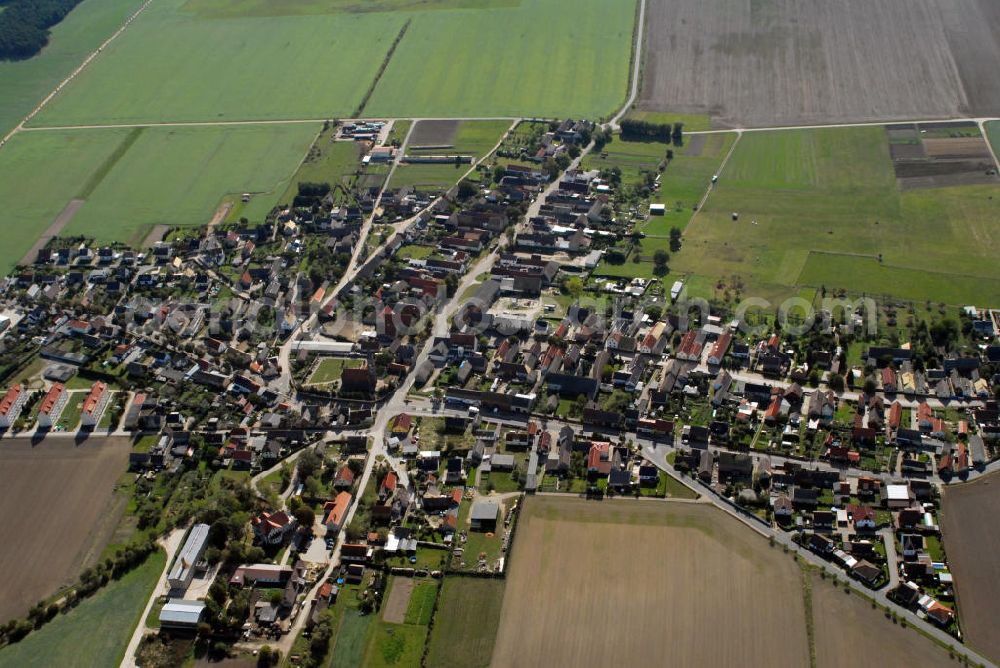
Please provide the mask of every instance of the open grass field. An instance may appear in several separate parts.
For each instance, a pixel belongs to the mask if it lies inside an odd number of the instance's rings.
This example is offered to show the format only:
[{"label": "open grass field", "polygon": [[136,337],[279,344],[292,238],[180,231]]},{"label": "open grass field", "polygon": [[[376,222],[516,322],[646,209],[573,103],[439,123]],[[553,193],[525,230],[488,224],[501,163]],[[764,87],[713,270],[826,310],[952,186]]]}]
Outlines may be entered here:
[{"label": "open grass field", "polygon": [[429,668],[484,668],[490,665],[504,597],[505,580],[468,577],[448,577],[443,583],[433,626],[425,665]]},{"label": "open grass field", "polygon": [[[511,558],[498,636],[492,659],[492,666],[573,666],[654,665],[668,657],[671,665],[809,665],[809,652],[799,568],[793,559],[768,545],[765,540],[708,504],[622,501],[589,502],[573,498],[530,497],[521,515]],[[629,640],[608,642],[625,630]]]},{"label": "open grass field", "polygon": [[942,534],[950,568],[954,576],[962,627],[968,643],[994,661],[1000,661],[1000,637],[997,633],[996,621],[1000,615],[1000,561],[994,557],[1000,550],[1000,528],[995,520],[1000,510],[1000,476],[990,475],[970,483],[946,487],[944,493],[941,521]]},{"label": "open grass field", "polygon": [[318,125],[291,125],[169,128],[147,128],[100,182],[64,231],[68,234],[81,234],[103,240],[122,240],[138,244],[154,225],[194,226],[207,224],[226,194],[253,193],[258,209],[265,212],[275,205],[319,130]]},{"label": "open grass field", "polygon": [[318,3],[313,0],[278,4],[237,0],[163,0],[154,4],[33,121],[36,125],[326,118],[349,115],[358,108],[404,24],[410,22],[367,106],[366,115],[405,116],[602,116],[611,113],[626,97],[636,0],[590,0],[574,2],[573,21],[564,21],[565,6],[557,0],[453,0],[431,3],[432,12],[417,2],[380,2],[377,11],[350,11],[365,7],[355,2]]},{"label": "open grass field", "polygon": [[961,115],[985,116],[1000,113],[1000,75],[984,63],[1000,60],[1000,44],[994,39],[1000,25],[1000,6],[989,0],[959,0],[945,4],[930,0],[806,0],[775,0],[755,2],[740,0],[652,0],[647,11],[644,78],[640,102],[640,109],[710,115],[717,126],[750,127],[891,119],[949,118]]},{"label": "open grass field", "polygon": [[344,610],[342,619],[331,654],[331,658],[328,664],[328,668],[355,668],[362,665],[369,639],[369,632],[373,619],[373,615],[362,615],[355,607],[349,607]]},{"label": "open grass field", "polygon": [[87,132],[59,133],[21,133],[12,138],[0,151],[0,199],[4,204],[5,215],[0,227],[4,236],[4,243],[0,253],[0,271],[6,274],[15,265],[59,215],[70,201],[86,188],[91,174],[114,153],[116,147],[128,134],[128,130],[116,129]]},{"label": "open grass field", "polygon": [[62,233],[92,236],[100,240],[119,240],[139,244],[152,227],[159,224],[186,226],[207,224],[226,194],[256,193],[251,201],[264,212],[276,203],[316,134],[319,125],[304,125],[75,130],[18,133],[0,153],[0,197],[7,213],[2,228],[6,241],[0,257],[0,267],[6,273],[50,226],[70,201],[78,198],[84,202],[63,224]]},{"label": "open grass field", "polygon": [[[438,122],[420,121],[413,131],[406,153],[411,156],[430,155],[469,155],[476,161],[491,151],[511,125],[510,121],[461,121],[454,123],[454,129],[449,132],[445,126],[439,131],[424,131],[422,127],[431,123],[441,127]],[[414,186],[423,191],[442,191],[454,185],[470,168],[470,164],[414,164],[400,163],[395,171],[388,187]],[[452,148],[433,148],[446,145]],[[432,148],[421,149],[421,145]]]},{"label": "open grass field", "polygon": [[53,666],[117,666],[123,659],[132,631],[139,622],[145,604],[165,565],[166,558],[162,552],[155,552],[141,565],[105,587],[66,614],[60,615],[41,629],[33,632],[20,642],[0,650],[0,668],[47,668]]},{"label": "open grass field", "polygon": [[886,619],[883,610],[872,608],[871,603],[853,592],[849,595],[829,581],[811,575],[812,603],[817,668],[839,668],[850,664],[848,656],[863,656],[866,665],[879,666],[945,666],[953,663],[945,649],[912,628],[905,628]]},{"label": "open grass field", "polygon": [[368,668],[396,667],[405,668],[420,666],[427,635],[427,627],[422,625],[394,624],[382,622],[375,622],[362,665]]},{"label": "open grass field", "polygon": [[13,128],[94,50],[117,30],[130,14],[142,4],[141,0],[84,0],[51,30],[50,42],[39,55],[24,61],[0,61],[0,138]]},{"label": "open grass field", "polygon": [[505,1],[488,9],[422,12],[413,15],[413,20],[366,108],[366,115],[434,117],[492,116],[597,117],[608,115],[626,98],[635,19],[636,0],[577,0],[572,3],[572,20],[567,20],[567,4],[558,0],[522,0],[516,7]]},{"label": "open grass field", "polygon": [[[1000,245],[1000,234],[993,222],[1000,213],[1000,186],[985,185],[899,190],[884,128],[800,130],[744,133],[706,203],[685,232],[683,249],[671,257],[671,270],[713,279],[738,276],[745,286],[742,295],[778,299],[796,294],[801,287],[841,289],[953,304],[992,303],[1000,292],[1000,271],[991,259]],[[739,212],[739,221],[732,221],[732,212]]]},{"label": "open grass field", "polygon": [[398,13],[210,19],[184,9],[184,0],[163,0],[154,3],[35,119],[36,125],[310,118],[330,118],[349,114],[356,108],[406,18]]},{"label": "open grass field", "polygon": [[117,520],[110,511],[114,483],[126,469],[130,445],[128,438],[91,438],[78,446],[73,439],[51,437],[34,446],[26,438],[7,442],[0,450],[0,507],[4,508],[7,517],[0,560],[0,621],[24,615],[36,602],[55,593],[59,588],[75,581],[80,570],[97,559],[114,531]]}]

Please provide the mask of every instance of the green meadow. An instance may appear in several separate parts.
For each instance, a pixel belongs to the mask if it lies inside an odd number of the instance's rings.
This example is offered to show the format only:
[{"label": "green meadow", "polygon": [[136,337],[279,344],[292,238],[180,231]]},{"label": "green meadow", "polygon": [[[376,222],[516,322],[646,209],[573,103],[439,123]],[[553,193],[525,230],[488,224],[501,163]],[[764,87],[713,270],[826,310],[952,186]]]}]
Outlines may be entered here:
[{"label": "green meadow", "polygon": [[259,211],[268,211],[286,190],[288,183],[319,130],[319,124],[162,128],[147,128],[96,187],[87,201],[65,229],[64,234],[80,234],[102,240],[121,240],[138,245],[154,225],[194,226],[207,224],[226,194],[251,193]]},{"label": "green meadow", "polygon": [[429,2],[386,0],[372,4],[337,0],[331,4],[305,0],[282,4],[228,0],[158,0],[32,121],[39,126],[233,120],[318,119],[348,116],[358,108],[404,24],[411,22],[363,113],[367,116],[415,117],[506,116],[528,115],[597,117],[611,113],[626,97],[636,0],[576,0],[569,21],[565,4],[557,0],[441,0]]},{"label": "green meadow", "polygon": [[431,11],[417,13],[366,108],[366,115],[399,115],[423,117],[485,117],[504,116],[583,117],[596,118],[613,113],[627,96],[636,4],[635,0],[575,0],[569,5],[558,0],[523,0],[519,5],[477,10]]},{"label": "green meadow", "polygon": [[106,586],[65,614],[61,614],[40,629],[31,633],[21,641],[0,650],[0,668],[26,668],[58,666],[116,666],[122,661],[133,630],[140,619],[143,609],[165,566],[165,554],[156,551],[142,564],[117,580],[110,581]]},{"label": "green meadow", "polygon": [[0,199],[6,206],[3,226],[6,242],[0,255],[3,271],[11,269],[70,201],[78,197],[86,201],[62,231],[62,235],[89,235],[103,241],[118,240],[138,244],[155,224],[185,226],[207,224],[226,194],[252,193],[260,211],[276,204],[320,128],[318,124],[289,125],[71,130],[18,133],[0,153]]},{"label": "green meadow", "polygon": [[0,270],[6,273],[16,264],[71,200],[77,197],[87,188],[91,175],[115,153],[116,148],[130,134],[127,128],[81,132],[27,132],[16,134],[0,152],[0,202],[4,202],[4,214],[0,226],[5,242],[0,250]]},{"label": "green meadow", "polygon": [[796,294],[799,287],[825,288],[961,304],[968,302],[992,303],[1000,293],[1000,269],[994,260],[1000,237],[995,222],[1000,214],[1000,187],[991,185],[965,186],[901,191],[897,186],[882,127],[756,132],[744,133],[705,206],[686,230],[682,250],[671,259],[672,271],[712,279],[738,277],[746,287],[742,294],[777,299]]},{"label": "green meadow", "polygon": [[141,0],[85,0],[68,14],[64,20],[51,29],[50,43],[35,57],[22,61],[0,61],[0,138],[13,128],[93,51],[119,28],[131,13],[142,4]]},{"label": "green meadow", "polygon": [[36,125],[69,125],[80,124],[326,118],[348,115],[356,108],[373,79],[386,53],[406,19],[398,13],[210,19],[183,10],[183,0],[157,0],[114,42],[34,119]]}]

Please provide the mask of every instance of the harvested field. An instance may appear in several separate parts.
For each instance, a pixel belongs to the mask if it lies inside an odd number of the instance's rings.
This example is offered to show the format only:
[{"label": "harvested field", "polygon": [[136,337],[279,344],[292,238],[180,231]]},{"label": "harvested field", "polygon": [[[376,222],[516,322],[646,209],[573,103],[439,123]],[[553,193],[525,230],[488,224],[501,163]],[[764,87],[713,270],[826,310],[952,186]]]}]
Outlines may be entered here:
[{"label": "harvested field", "polygon": [[874,666],[945,666],[952,663],[946,650],[911,628],[905,628],[886,619],[882,610],[872,608],[870,602],[853,593],[848,595],[828,582],[812,575],[812,605],[815,634],[816,668],[846,668],[855,664],[854,657],[865,656],[864,664]]},{"label": "harvested field", "polygon": [[1000,511],[1000,476],[990,475],[971,483],[947,487],[944,492],[941,519],[944,544],[955,583],[962,628],[970,645],[995,661],[1000,661],[1000,636],[997,632],[997,620],[1000,616],[1000,559],[994,558],[1000,551],[1000,525],[995,521]]},{"label": "harvested field", "polygon": [[78,445],[73,439],[51,437],[33,446],[28,439],[9,440],[0,449],[0,505],[6,513],[3,547],[0,551],[0,591],[4,592],[0,605],[0,622],[22,615],[36,602],[75,580],[78,572],[99,554],[114,528],[109,507],[115,482],[126,469],[130,444],[127,438],[92,438]]},{"label": "harvested field", "polygon": [[912,143],[890,143],[890,156],[894,161],[907,160],[924,160],[927,156],[922,143],[918,141]]},{"label": "harvested field", "polygon": [[897,126],[888,126],[886,130],[889,141],[890,154],[899,188],[903,190],[998,183],[996,168],[985,139],[974,123],[937,123],[921,125],[912,129],[901,129]]},{"label": "harvested field", "polygon": [[398,577],[394,577],[392,581],[390,592],[383,609],[383,620],[390,623],[401,624],[405,622],[411,596],[414,589],[415,583],[412,578]]},{"label": "harvested field", "polygon": [[[623,501],[589,502],[573,498],[531,497],[526,502],[515,538],[497,640],[492,659],[493,666],[572,666],[653,665],[670,656],[670,665],[809,665],[809,654],[800,571],[794,560],[709,504]],[[608,638],[627,631],[628,639],[610,643]]]},{"label": "harvested field", "polygon": [[430,120],[428,121],[418,121],[411,134],[408,145],[412,148],[417,148],[423,146],[439,146],[452,144],[460,123],[456,120]]},{"label": "harvested field", "polygon": [[1000,29],[1000,4],[986,0],[958,0],[946,4],[931,0],[774,0],[770,2],[748,2],[744,0],[651,0],[647,17],[644,74],[640,109],[711,115],[716,126],[766,126],[893,119],[948,118],[967,115],[984,116],[1000,114],[1000,73],[987,64],[1000,61],[1000,43],[994,37]]},{"label": "harvested field", "polygon": [[981,137],[964,137],[960,138],[932,138],[924,139],[923,143],[928,157],[938,159],[950,159],[983,158],[989,161],[990,155],[985,142]]}]

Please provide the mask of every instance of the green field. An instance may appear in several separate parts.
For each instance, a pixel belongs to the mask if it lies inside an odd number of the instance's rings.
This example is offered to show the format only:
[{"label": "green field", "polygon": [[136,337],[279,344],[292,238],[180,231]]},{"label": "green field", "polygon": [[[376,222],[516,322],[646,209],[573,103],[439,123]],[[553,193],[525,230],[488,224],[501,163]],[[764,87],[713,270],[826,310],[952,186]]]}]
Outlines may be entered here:
[{"label": "green field", "polygon": [[84,190],[93,171],[113,154],[117,145],[127,136],[128,130],[116,129],[85,132],[45,133],[21,133],[12,138],[0,151],[0,199],[4,204],[4,244],[0,256],[0,268],[5,274],[16,264],[69,202]]},{"label": "green field", "polygon": [[[410,146],[406,152],[411,155],[432,154],[469,155],[476,159],[482,158],[495,147],[500,138],[510,127],[511,123],[507,121],[463,121],[459,123],[454,138],[448,143],[453,144],[453,148],[422,151]],[[388,187],[414,186],[425,191],[442,191],[452,186],[471,168],[471,164],[409,164],[401,163],[396,170]]]},{"label": "green field", "polygon": [[36,57],[21,61],[0,61],[0,138],[14,127],[94,50],[120,27],[131,13],[142,4],[141,0],[85,0],[68,14],[64,19],[51,29],[50,43]]},{"label": "green field", "polygon": [[184,6],[185,10],[195,12],[207,17],[217,18],[254,16],[261,17],[325,14],[336,12],[365,13],[414,10],[476,9],[503,6],[518,6],[523,0],[366,0],[362,3],[357,0],[289,0],[279,3],[269,2],[265,0],[189,0]]},{"label": "green field", "polygon": [[626,96],[636,0],[579,0],[573,4],[573,20],[566,20],[565,5],[557,0],[449,0],[432,4],[433,11],[424,11],[425,3],[388,0],[377,5],[382,11],[345,11],[362,7],[356,2],[319,3],[313,0],[279,4],[223,0],[157,0],[33,121],[36,125],[326,118],[350,115],[357,109],[405,23],[411,22],[365,110],[365,115],[444,117],[524,115],[597,117],[611,113]]},{"label": "green field", "polygon": [[20,642],[0,650],[0,668],[15,668],[61,666],[117,666],[124,656],[132,631],[139,622],[143,608],[165,565],[165,556],[161,551],[152,555],[140,566],[116,581],[111,581],[107,586],[66,614],[57,617],[38,631],[33,632]]},{"label": "green field", "polygon": [[406,18],[401,14],[353,14],[259,18],[206,19],[184,9],[182,0],[157,0],[34,120],[37,125],[310,118],[330,118],[351,113],[357,106]]},{"label": "green field", "polygon": [[[744,285],[743,295],[777,299],[795,295],[802,286],[872,293],[955,304],[975,303],[992,304],[1000,293],[1000,272],[994,259],[1000,236],[994,221],[1000,216],[1000,186],[983,185],[900,191],[897,186],[883,128],[859,128],[756,132],[744,134],[705,206],[686,231],[683,249],[672,257],[671,270],[712,280],[738,276]],[[732,221],[731,213],[739,212],[739,221]]]},{"label": "green field", "polygon": [[430,624],[438,591],[438,583],[432,580],[419,582],[415,587],[412,592],[405,618],[406,623],[425,626]]},{"label": "green field", "polygon": [[425,664],[430,668],[465,668],[484,667],[489,665],[498,628],[504,592],[504,580],[464,577],[448,577],[443,584],[431,634],[429,648]]},{"label": "green field", "polygon": [[427,627],[423,625],[393,624],[379,621],[375,622],[363,663],[366,668],[376,668],[394,666],[405,668],[420,666],[427,635]]},{"label": "green field", "polygon": [[560,0],[522,0],[519,6],[471,11],[438,11],[417,13],[366,108],[366,115],[401,115],[426,117],[491,116],[599,117],[612,113],[626,98],[635,19],[636,0],[574,0],[571,11]]},{"label": "green field", "polygon": [[373,615],[363,615],[354,607],[349,606],[344,610],[342,620],[338,630],[328,667],[333,668],[355,668],[362,664],[368,644],[369,636],[369,628],[373,619]]}]

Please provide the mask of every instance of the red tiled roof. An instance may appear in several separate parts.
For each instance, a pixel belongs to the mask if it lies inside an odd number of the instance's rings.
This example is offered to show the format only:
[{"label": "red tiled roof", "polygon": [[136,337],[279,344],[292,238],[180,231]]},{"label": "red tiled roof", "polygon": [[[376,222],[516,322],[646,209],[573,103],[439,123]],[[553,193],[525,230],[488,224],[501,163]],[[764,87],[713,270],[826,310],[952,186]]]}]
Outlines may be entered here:
[{"label": "red tiled roof", "polygon": [[39,413],[41,414],[49,415],[62,395],[65,390],[65,385],[56,382],[48,392],[42,402]]},{"label": "red tiled roof", "polygon": [[107,387],[106,383],[97,380],[94,384],[83,404],[83,413],[89,415],[94,413],[98,406]]},{"label": "red tiled roof", "polygon": [[0,415],[7,416],[20,396],[23,388],[20,384],[14,384],[8,391],[2,401],[0,401]]}]

